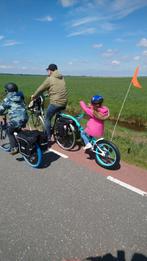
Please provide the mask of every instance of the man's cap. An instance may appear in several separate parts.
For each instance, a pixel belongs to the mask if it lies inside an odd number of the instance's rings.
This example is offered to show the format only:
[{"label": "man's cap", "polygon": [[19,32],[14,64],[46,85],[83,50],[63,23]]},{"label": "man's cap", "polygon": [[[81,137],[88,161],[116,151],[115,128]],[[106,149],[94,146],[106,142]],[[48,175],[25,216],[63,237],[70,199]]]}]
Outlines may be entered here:
[{"label": "man's cap", "polygon": [[45,69],[48,70],[54,71],[58,69],[56,64],[51,64],[48,66],[49,67]]}]

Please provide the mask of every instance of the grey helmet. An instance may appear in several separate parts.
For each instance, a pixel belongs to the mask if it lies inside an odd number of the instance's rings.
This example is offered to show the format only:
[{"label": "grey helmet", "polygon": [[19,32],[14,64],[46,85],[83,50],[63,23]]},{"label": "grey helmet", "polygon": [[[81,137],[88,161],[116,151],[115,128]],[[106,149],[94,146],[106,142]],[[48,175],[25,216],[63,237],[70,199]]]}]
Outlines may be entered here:
[{"label": "grey helmet", "polygon": [[16,84],[12,82],[8,82],[10,83],[7,83],[4,87],[7,92],[18,92],[18,88]]}]

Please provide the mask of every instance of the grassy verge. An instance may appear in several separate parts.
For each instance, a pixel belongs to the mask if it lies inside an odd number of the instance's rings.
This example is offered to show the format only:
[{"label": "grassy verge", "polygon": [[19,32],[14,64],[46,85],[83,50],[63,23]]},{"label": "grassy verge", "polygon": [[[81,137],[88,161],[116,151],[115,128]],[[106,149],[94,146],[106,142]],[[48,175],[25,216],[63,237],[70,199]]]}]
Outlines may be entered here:
[{"label": "grassy verge", "polygon": [[[147,169],[147,156],[146,158],[147,152],[147,132],[145,131],[136,131],[126,128],[117,125],[116,129],[114,134],[113,141],[118,147],[120,151],[121,155],[121,159],[127,162],[143,168]],[[107,121],[105,126],[105,137],[109,139],[111,139],[112,133],[114,126],[111,122]]]}]

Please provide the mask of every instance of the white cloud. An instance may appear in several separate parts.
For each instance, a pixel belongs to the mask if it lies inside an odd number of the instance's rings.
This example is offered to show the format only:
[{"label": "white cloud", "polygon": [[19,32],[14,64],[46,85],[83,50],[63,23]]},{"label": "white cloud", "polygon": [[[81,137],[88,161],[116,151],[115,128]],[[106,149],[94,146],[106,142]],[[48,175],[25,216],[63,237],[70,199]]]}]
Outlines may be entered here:
[{"label": "white cloud", "polygon": [[146,38],[142,38],[138,44],[138,46],[143,47],[147,47],[147,39]]},{"label": "white cloud", "polygon": [[130,60],[129,56],[127,55],[123,55],[121,58],[122,61],[126,61]]},{"label": "white cloud", "polygon": [[[74,9],[72,8],[70,15],[72,17],[76,17],[75,21],[71,21],[71,27],[76,27],[81,26],[80,30],[84,29],[84,25],[91,23],[93,23],[93,27],[97,28],[97,30],[101,29],[103,31],[113,31],[119,28],[118,27],[114,22],[115,22],[120,19],[122,19],[134,12],[146,6],[147,6],[147,0],[112,0],[114,1],[106,0],[83,0],[79,1],[69,0],[60,0],[61,4],[64,6],[71,6],[74,4],[78,3],[78,6]],[[89,16],[86,15],[88,14]]]},{"label": "white cloud", "polygon": [[59,0],[62,6],[64,7],[68,7],[73,5],[78,1],[74,0]]},{"label": "white cloud", "polygon": [[113,60],[112,63],[112,64],[117,65],[121,64],[119,63],[121,62],[117,60]]},{"label": "white cloud", "polygon": [[[116,1],[112,1],[112,3],[111,3],[109,8],[109,12],[111,12],[113,18],[119,19],[123,19],[122,18],[127,16],[137,10],[145,6],[147,6],[147,1],[145,0],[132,0],[134,1],[130,0],[114,0]],[[106,1],[105,1],[106,3],[108,2]]]},{"label": "white cloud", "polygon": [[17,60],[15,60],[11,63],[15,64],[19,64],[20,62]]},{"label": "white cloud", "polygon": [[106,52],[103,53],[103,56],[108,57],[112,57],[115,53],[115,51],[111,49],[107,49]]},{"label": "white cloud", "polygon": [[21,68],[22,70],[26,70],[29,69],[25,66],[22,66]]},{"label": "white cloud", "polygon": [[106,23],[102,23],[100,27],[104,30],[107,31],[112,31],[116,29],[117,27],[117,26],[109,22],[104,22]]},{"label": "white cloud", "polygon": [[78,36],[81,35],[93,34],[97,31],[96,30],[95,28],[87,28],[87,29],[75,32],[69,34],[68,37]]},{"label": "white cloud", "polygon": [[115,41],[121,43],[125,41],[125,39],[121,38],[116,38]]},{"label": "white cloud", "polygon": [[85,24],[90,23],[94,21],[97,21],[99,19],[96,17],[85,17],[83,18],[75,20],[77,21],[72,22],[72,25],[70,26],[75,27],[80,26]]},{"label": "white cloud", "polygon": [[146,49],[143,53],[143,56],[147,56],[147,51]]},{"label": "white cloud", "polygon": [[134,60],[139,60],[140,58],[140,56],[136,56],[135,55]]},{"label": "white cloud", "polygon": [[21,44],[21,43],[14,40],[6,40],[4,44],[2,45],[5,46],[12,46],[16,45]]},{"label": "white cloud", "polygon": [[3,40],[4,38],[4,36],[2,35],[0,35],[0,40]]},{"label": "white cloud", "polygon": [[93,44],[93,46],[91,47],[96,48],[102,48],[103,46],[103,44],[99,43],[101,44]]},{"label": "white cloud", "polygon": [[0,64],[0,69],[10,69],[14,67],[10,65]]},{"label": "white cloud", "polygon": [[35,19],[38,21],[45,22],[49,22],[53,21],[53,18],[50,16],[45,16],[43,17]]}]

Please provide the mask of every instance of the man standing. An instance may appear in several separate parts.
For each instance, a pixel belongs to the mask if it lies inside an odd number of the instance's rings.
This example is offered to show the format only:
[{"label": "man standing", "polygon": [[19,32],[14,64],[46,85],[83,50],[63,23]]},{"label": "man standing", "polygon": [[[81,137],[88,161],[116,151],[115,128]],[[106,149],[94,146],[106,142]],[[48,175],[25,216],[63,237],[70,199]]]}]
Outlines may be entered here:
[{"label": "man standing", "polygon": [[45,118],[45,127],[49,142],[50,142],[51,138],[51,120],[54,115],[59,111],[66,108],[67,102],[67,90],[64,78],[60,72],[59,72],[56,64],[50,64],[46,70],[47,70],[48,74],[48,76],[43,83],[39,86],[35,92],[31,97],[32,100],[36,98],[38,96],[45,91],[48,91],[49,99],[49,106],[48,106]]}]

